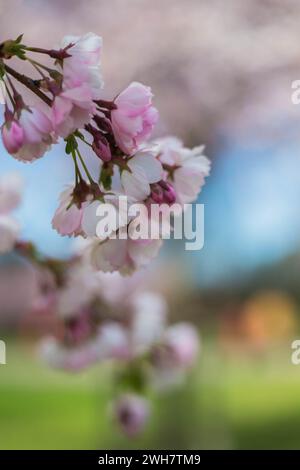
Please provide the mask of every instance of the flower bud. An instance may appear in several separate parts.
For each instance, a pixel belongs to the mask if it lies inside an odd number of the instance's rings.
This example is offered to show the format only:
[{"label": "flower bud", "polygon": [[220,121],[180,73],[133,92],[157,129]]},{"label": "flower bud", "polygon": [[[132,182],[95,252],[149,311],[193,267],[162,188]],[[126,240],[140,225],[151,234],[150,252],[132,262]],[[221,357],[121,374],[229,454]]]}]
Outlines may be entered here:
[{"label": "flower bud", "polygon": [[158,203],[159,204],[163,203],[164,199],[164,194],[162,188],[157,184],[153,184],[151,187],[151,191],[152,189],[150,196],[154,202]]},{"label": "flower bud", "polygon": [[140,433],[144,428],[148,419],[150,410],[148,401],[142,397],[135,394],[127,394],[119,397],[114,404],[114,414],[117,421],[121,429],[128,437],[132,437]]},{"label": "flower bud", "polygon": [[163,191],[164,201],[169,204],[171,204],[175,203],[176,199],[176,193],[172,185],[169,183],[162,181],[160,183],[161,187],[163,187]]},{"label": "flower bud", "polygon": [[2,135],[3,143],[8,153],[13,154],[17,153],[23,145],[24,139],[24,132],[22,128],[17,121],[13,119],[13,120],[4,124],[2,128]]},{"label": "flower bud", "polygon": [[97,132],[94,136],[94,140],[92,146],[93,149],[96,154],[102,161],[106,162],[110,161],[112,157],[110,147],[108,142],[106,138],[99,132]]},{"label": "flower bud", "polygon": [[97,114],[93,116],[93,118],[98,128],[101,130],[109,133],[112,134],[113,132],[110,120],[104,116],[99,116],[101,115]]}]

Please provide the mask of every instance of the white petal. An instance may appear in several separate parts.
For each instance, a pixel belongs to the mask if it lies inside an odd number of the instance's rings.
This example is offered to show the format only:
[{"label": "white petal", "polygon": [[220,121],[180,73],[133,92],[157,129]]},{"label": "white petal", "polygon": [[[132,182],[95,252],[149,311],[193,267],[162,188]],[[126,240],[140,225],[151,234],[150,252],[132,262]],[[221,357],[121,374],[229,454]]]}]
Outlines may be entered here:
[{"label": "white petal", "polygon": [[86,207],[85,207],[83,211],[83,215],[82,219],[81,226],[83,230],[86,235],[91,237],[96,235],[96,231],[97,223],[99,222],[99,218],[96,214],[98,207],[101,203],[98,201],[94,201]]},{"label": "white petal", "polygon": [[147,181],[151,184],[160,181],[162,178],[163,170],[161,164],[158,160],[152,153],[144,152],[138,152],[133,158],[129,160],[128,165],[132,170],[133,172],[142,171],[145,173]]},{"label": "white petal", "polygon": [[155,257],[156,257],[162,245],[162,239],[156,240],[138,240],[136,241],[132,240],[128,240],[128,252],[131,258],[135,263],[137,268],[141,267],[147,264]]},{"label": "white petal", "polygon": [[142,201],[146,199],[149,195],[151,190],[146,176],[144,172],[141,168],[135,167],[133,174],[125,170],[122,172],[121,179],[122,184],[125,194],[132,197],[138,201]]}]

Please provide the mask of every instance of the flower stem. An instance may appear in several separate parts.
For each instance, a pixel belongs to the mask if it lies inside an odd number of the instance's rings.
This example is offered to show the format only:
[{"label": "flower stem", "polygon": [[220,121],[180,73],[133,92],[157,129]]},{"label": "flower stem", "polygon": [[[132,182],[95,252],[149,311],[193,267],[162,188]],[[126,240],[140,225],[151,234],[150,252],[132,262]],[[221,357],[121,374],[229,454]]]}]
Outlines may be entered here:
[{"label": "flower stem", "polygon": [[11,104],[13,108],[14,110],[15,108],[15,102],[13,98],[12,94],[7,83],[6,84],[5,80],[2,80],[6,91],[10,100]]},{"label": "flower stem", "polygon": [[74,162],[75,168],[75,183],[77,184],[80,179],[82,179],[82,176],[80,170],[78,166],[78,164],[75,151],[76,150],[72,149],[71,154]]},{"label": "flower stem", "polygon": [[68,46],[62,49],[57,50],[51,49],[52,50],[34,47],[26,47],[26,51],[28,51],[47,55],[54,59],[61,60],[62,60],[71,56],[67,51],[74,44],[69,44]]},{"label": "flower stem", "polygon": [[83,135],[79,136],[78,136],[82,142],[83,142],[91,148],[92,148],[92,145],[86,140],[85,139]]},{"label": "flower stem", "polygon": [[45,54],[49,55],[50,50],[45,49],[41,48],[33,47],[26,47],[26,50],[31,52],[42,53],[40,54]]},{"label": "flower stem", "polygon": [[60,75],[60,73],[56,70],[46,66],[43,64],[33,59],[28,58],[27,60],[28,60],[34,65],[44,70],[49,73],[50,77],[53,73],[54,74]]},{"label": "flower stem", "polygon": [[52,103],[51,99],[40,90],[39,89],[35,84],[33,80],[28,77],[24,75],[19,73],[7,65],[4,65],[5,71],[30,90],[49,106],[51,107]]},{"label": "flower stem", "polygon": [[31,59],[28,59],[28,60],[32,65],[36,71],[40,74],[43,79],[47,78],[46,77],[42,70],[41,69],[40,65],[35,61]]},{"label": "flower stem", "polygon": [[94,181],[90,174],[88,169],[81,155],[79,150],[78,149],[77,147],[76,150],[76,151],[81,163],[88,178],[90,183],[94,183]]}]

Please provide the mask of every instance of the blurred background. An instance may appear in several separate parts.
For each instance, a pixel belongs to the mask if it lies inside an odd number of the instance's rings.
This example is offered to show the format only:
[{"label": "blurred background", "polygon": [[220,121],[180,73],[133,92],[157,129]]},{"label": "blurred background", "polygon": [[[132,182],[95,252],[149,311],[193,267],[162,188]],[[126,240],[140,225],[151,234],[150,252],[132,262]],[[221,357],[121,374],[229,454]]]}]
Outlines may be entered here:
[{"label": "blurred background", "polygon": [[[34,282],[29,272],[25,278],[19,261],[4,256],[0,261],[0,338],[7,341],[7,366],[0,366],[0,448],[234,448],[300,448],[300,367],[291,364],[291,342],[300,337],[300,107],[291,103],[291,82],[300,78],[300,3],[296,0],[184,0],[63,0],[0,0],[0,41],[23,34],[27,45],[53,48],[65,34],[82,34],[92,30],[104,39],[103,64],[106,98],[111,98],[135,79],[152,87],[160,114],[156,135],[176,134],[189,146],[205,143],[206,154],[212,161],[212,172],[199,198],[205,205],[205,247],[199,252],[186,252],[182,243],[169,242],[152,271],[152,285],[165,293],[170,303],[171,318],[192,321],[199,327],[203,343],[202,354],[195,372],[191,374],[186,386],[155,399],[154,414],[149,428],[141,438],[131,441],[121,437],[110,423],[105,408],[111,394],[108,367],[95,368],[86,373],[74,376],[46,369],[35,353],[35,343],[28,340],[29,321],[26,315],[26,301]],[[23,225],[23,238],[34,240],[44,254],[66,258],[73,251],[70,240],[58,236],[51,228],[51,219],[57,204],[57,197],[72,173],[72,164],[64,154],[63,147],[56,147],[33,165],[24,165],[12,159],[1,146],[1,174],[11,171],[21,172],[25,182],[24,202],[16,214]]]}]

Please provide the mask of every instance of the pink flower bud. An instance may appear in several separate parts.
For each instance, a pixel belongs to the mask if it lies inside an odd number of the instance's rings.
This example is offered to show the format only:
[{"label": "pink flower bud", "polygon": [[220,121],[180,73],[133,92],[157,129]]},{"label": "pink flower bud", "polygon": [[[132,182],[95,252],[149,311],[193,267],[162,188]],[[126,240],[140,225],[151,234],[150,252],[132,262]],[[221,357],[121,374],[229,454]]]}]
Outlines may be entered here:
[{"label": "pink flower bud", "polygon": [[2,134],[3,142],[8,152],[15,158],[24,162],[30,162],[37,158],[40,158],[49,149],[52,142],[51,131],[52,133],[52,126],[50,118],[43,111],[36,107],[26,108],[21,109],[21,113],[18,122],[14,119],[7,121],[5,125],[2,128]]},{"label": "pink flower bud", "polygon": [[157,184],[153,184],[151,188],[152,190],[150,196],[155,203],[159,204],[163,203],[164,199],[164,196],[162,188]]},{"label": "pink flower bud", "polygon": [[144,428],[148,419],[150,410],[149,408],[149,404],[143,397],[133,394],[127,394],[120,397],[114,404],[114,414],[117,421],[121,429],[128,437],[132,437],[140,433]]},{"label": "pink flower bud", "polygon": [[7,123],[3,125],[2,130],[2,135],[3,143],[8,153],[12,154],[16,153],[20,149],[23,144],[24,140],[24,132],[22,128],[16,120],[12,120],[12,121]]},{"label": "pink flower bud", "polygon": [[165,202],[169,204],[171,204],[175,203],[176,199],[176,192],[172,185],[169,183],[161,180],[160,185],[163,189],[163,197]]},{"label": "pink flower bud", "polygon": [[110,147],[108,142],[106,138],[99,132],[97,132],[94,138],[94,140],[92,146],[93,149],[96,154],[102,161],[106,162],[110,161],[112,157]]}]

